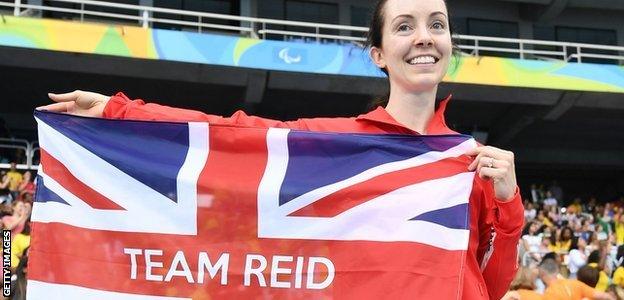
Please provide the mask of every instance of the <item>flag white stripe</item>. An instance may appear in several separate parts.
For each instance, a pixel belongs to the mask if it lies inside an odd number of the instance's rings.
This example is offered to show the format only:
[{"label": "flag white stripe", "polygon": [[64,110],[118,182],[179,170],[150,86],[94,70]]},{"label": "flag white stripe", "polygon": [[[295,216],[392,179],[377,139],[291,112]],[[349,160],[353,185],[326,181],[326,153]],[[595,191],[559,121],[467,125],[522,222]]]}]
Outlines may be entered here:
[{"label": "flag white stripe", "polygon": [[[153,210],[171,209],[175,203],[160,193],[148,187],[107,162],[43,122],[39,122],[39,140],[41,148],[60,162],[78,179],[94,190],[128,210],[146,209]],[[144,207],[143,202],[136,199],[150,199],[154,203],[149,207]]]},{"label": "flag white stripe", "polygon": [[[424,221],[409,221],[414,217],[429,211],[467,203],[472,188],[473,172],[467,172],[444,178],[429,181],[401,188],[373,199],[331,218],[307,217],[292,217],[279,210],[277,198],[271,199],[267,198],[259,199],[259,236],[265,238],[311,239],[330,240],[359,240],[393,242],[400,241],[421,243],[449,250],[466,250],[468,243],[469,231],[464,229],[455,229]],[[464,222],[468,222],[466,214]]]},{"label": "flag white stripe", "polygon": [[[47,188],[51,191],[55,193],[64,200],[68,204],[78,209],[90,209],[92,208],[82,200],[70,192],[66,189],[54,179],[49,176],[45,173],[43,169],[39,169],[38,175],[42,177],[44,185]],[[33,212],[32,220],[37,220],[37,215]]]},{"label": "flag white stripe", "polygon": [[[369,169],[349,178],[310,191],[291,200],[279,208],[289,214],[318,200],[345,188],[365,181],[373,178],[377,176],[392,172],[419,166],[445,159],[462,155],[468,150],[476,147],[476,143],[473,138],[462,143],[443,152],[437,151],[431,151],[418,156],[400,161],[386,163]],[[281,156],[288,153],[287,146],[287,136],[288,132],[283,129],[270,128],[267,140],[267,144],[270,149],[281,150],[273,152],[269,151],[269,159],[273,156],[277,156],[272,161],[284,160]],[[268,176],[272,178],[276,177],[279,178],[278,172],[287,166],[287,162],[280,161],[278,165],[268,164],[267,168],[269,172]],[[284,146],[287,150],[283,150]]]},{"label": "flag white stripe", "polygon": [[[84,228],[130,232],[146,232],[195,235],[197,231],[197,195],[196,190],[197,180],[205,165],[208,155],[208,123],[189,123],[189,151],[177,176],[178,192],[177,203],[141,183],[77,144],[38,119],[40,142],[42,148],[59,161],[79,180],[127,210],[100,210],[80,205],[71,206],[53,202],[36,203],[33,220],[41,222],[60,222]],[[77,198],[48,176],[44,180],[45,185],[69,203],[75,204]],[[50,186],[46,181],[51,181]]]},{"label": "flag white stripe", "polygon": [[[396,171],[462,155],[469,149],[476,147],[476,143],[472,138],[444,152],[432,151],[416,157],[401,161],[384,164],[365,171],[352,177],[328,186],[321,187],[279,206],[279,192],[288,166],[289,152],[287,141],[288,129],[272,129],[267,134],[268,159],[267,166],[259,187],[258,200],[258,222],[259,236],[265,238],[340,240],[399,241],[418,242],[449,250],[467,250],[469,230],[449,228],[426,221],[408,221],[420,214],[468,203],[474,178],[475,172],[466,172],[443,178],[434,179],[397,189],[366,202],[330,218],[314,217],[290,217],[289,214],[341,189],[389,172]],[[468,222],[467,215],[463,221]]]},{"label": "flag white stripe", "polygon": [[55,299],[64,300],[69,299],[92,300],[108,299],[125,300],[190,300],[191,298],[156,296],[134,294],[108,291],[94,289],[66,284],[60,284],[50,283],[34,280],[28,280],[27,287],[27,299],[39,300],[40,299],[57,300]]}]

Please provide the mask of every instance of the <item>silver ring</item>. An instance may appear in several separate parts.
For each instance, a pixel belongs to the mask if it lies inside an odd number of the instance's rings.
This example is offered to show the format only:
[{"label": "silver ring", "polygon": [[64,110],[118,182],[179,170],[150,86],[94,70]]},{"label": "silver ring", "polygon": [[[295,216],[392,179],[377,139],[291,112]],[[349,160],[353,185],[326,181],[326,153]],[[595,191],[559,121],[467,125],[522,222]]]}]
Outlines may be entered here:
[{"label": "silver ring", "polygon": [[489,168],[493,168],[493,166],[494,158],[490,157],[490,160],[487,166]]}]

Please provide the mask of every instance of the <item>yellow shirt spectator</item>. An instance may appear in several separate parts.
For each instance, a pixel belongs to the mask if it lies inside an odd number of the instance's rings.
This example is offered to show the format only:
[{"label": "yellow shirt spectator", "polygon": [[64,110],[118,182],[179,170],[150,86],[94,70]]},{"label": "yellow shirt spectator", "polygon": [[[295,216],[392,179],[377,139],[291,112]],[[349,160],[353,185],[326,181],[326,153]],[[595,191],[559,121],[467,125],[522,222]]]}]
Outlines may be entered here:
[{"label": "yellow shirt spectator", "polygon": [[17,234],[12,240],[11,247],[11,268],[15,269],[19,264],[21,258],[25,249],[30,246],[30,235],[21,234]]},{"label": "yellow shirt spectator", "polygon": [[[604,292],[606,291],[609,284],[609,278],[607,274],[602,270],[600,270],[599,275],[599,279],[595,287],[597,289],[596,290]],[[596,263],[590,263],[587,265],[594,268],[598,268],[598,264]]]},{"label": "yellow shirt spectator", "polygon": [[17,191],[20,184],[23,179],[23,177],[21,173],[17,171],[10,171],[6,174],[9,179],[9,190],[12,191]]},{"label": "yellow shirt spectator", "polygon": [[571,240],[567,240],[569,241],[560,242],[562,241],[557,241],[555,245],[549,245],[549,250],[556,253],[562,253],[567,252],[570,250],[571,244]]},{"label": "yellow shirt spectator", "polygon": [[613,278],[613,284],[617,285],[624,288],[624,267],[620,267],[622,266],[618,267],[614,273]]},{"label": "yellow shirt spectator", "polygon": [[620,215],[615,221],[615,229],[616,241],[617,245],[621,245],[624,244],[624,215]]}]

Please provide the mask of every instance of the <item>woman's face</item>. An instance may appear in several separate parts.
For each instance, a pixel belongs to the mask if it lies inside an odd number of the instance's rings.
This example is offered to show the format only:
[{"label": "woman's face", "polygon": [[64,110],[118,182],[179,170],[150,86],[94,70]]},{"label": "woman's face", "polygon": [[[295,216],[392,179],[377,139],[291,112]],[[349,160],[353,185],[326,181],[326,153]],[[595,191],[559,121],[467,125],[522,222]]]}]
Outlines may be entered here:
[{"label": "woman's face", "polygon": [[384,9],[384,23],[382,31],[382,39],[381,48],[372,47],[371,56],[378,67],[385,68],[388,72],[392,89],[401,89],[407,92],[415,92],[428,91],[436,87],[442,80],[446,73],[452,53],[452,45],[449,27],[448,15],[446,5],[443,0],[387,0]]},{"label": "woman's face", "polygon": [[13,210],[13,211],[15,214],[20,213],[22,212],[24,207],[23,202],[19,201],[15,202]]},{"label": "woman's face", "polygon": [[580,249],[584,249],[586,247],[587,243],[584,238],[579,238],[578,241],[578,246]]},{"label": "woman's face", "polygon": [[572,231],[566,228],[562,232],[562,238],[563,240],[567,240],[571,239],[573,234]]},{"label": "woman's face", "polygon": [[533,222],[533,224],[532,222],[529,228],[529,232],[530,234],[534,234],[539,228],[539,225],[537,223]]}]

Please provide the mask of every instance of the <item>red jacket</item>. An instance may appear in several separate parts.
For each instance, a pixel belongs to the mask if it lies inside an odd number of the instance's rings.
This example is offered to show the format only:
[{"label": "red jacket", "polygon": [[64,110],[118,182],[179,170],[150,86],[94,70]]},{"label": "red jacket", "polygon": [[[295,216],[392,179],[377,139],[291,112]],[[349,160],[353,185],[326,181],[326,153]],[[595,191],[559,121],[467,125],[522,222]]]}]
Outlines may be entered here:
[{"label": "red jacket", "polygon": [[[523,208],[518,188],[511,201],[501,201],[495,197],[492,183],[475,176],[473,187],[469,202],[470,222],[470,236],[463,281],[463,299],[500,299],[505,293],[517,270],[517,246],[523,223]],[[279,127],[303,130],[333,132],[411,134],[419,134],[405,127],[392,118],[381,106],[373,111],[356,117],[346,118],[315,118],[284,122],[246,115],[243,111],[238,111],[228,118],[211,115],[196,111],[169,107],[156,104],[146,104],[141,100],[130,100],[121,92],[111,98],[104,110],[104,118],[170,121],[203,121],[215,124],[225,124],[258,127]],[[444,112],[450,97],[441,102],[427,128],[428,134],[457,134],[445,125]]]}]

